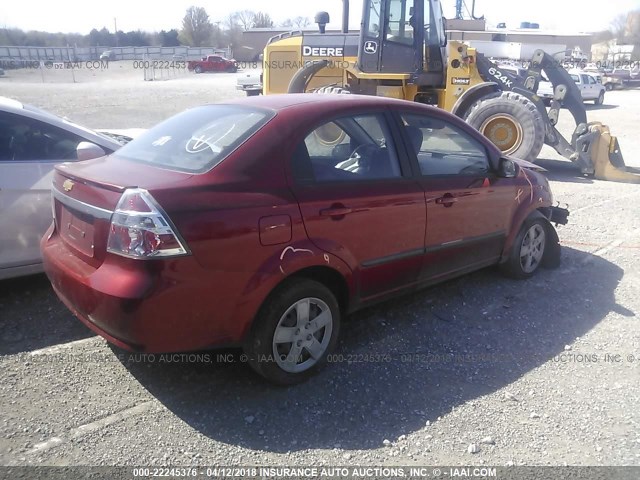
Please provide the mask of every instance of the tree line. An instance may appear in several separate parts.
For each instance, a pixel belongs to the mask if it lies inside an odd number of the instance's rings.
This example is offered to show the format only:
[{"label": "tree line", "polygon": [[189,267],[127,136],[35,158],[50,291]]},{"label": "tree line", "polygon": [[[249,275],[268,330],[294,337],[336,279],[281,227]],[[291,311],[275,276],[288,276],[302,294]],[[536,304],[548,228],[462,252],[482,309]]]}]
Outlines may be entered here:
[{"label": "tree line", "polygon": [[[159,46],[170,47],[183,45],[196,47],[207,46],[223,48],[240,44],[243,31],[253,28],[272,28],[277,26],[268,13],[246,10],[238,11],[219,21],[212,20],[203,7],[192,6],[188,8],[181,22],[181,28],[151,32],[139,30],[126,32],[119,30],[114,33],[104,27],[99,30],[95,28],[86,35],[74,33],[54,33],[39,31],[26,31],[16,28],[0,28],[0,46],[11,46],[63,47],[68,45],[82,47],[100,46],[104,47],[131,46]],[[286,29],[303,28],[311,24],[310,18],[305,17],[288,18],[278,26]]]}]

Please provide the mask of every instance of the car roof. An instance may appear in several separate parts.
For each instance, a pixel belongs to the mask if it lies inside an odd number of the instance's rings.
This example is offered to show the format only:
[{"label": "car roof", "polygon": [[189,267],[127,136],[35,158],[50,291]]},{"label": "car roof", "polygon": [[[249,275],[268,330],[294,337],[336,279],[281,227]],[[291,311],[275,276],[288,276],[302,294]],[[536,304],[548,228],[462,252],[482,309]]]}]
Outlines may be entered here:
[{"label": "car roof", "polygon": [[81,125],[76,124],[66,119],[49,112],[33,106],[25,104],[11,98],[0,96],[0,110],[5,112],[40,121],[47,123],[80,136],[91,142],[95,143],[101,146],[114,150],[122,145],[113,139]]},{"label": "car roof", "polygon": [[303,105],[308,106],[312,104],[328,106],[334,105],[343,107],[346,104],[356,106],[378,106],[382,107],[390,105],[394,105],[399,106],[406,105],[407,101],[396,99],[366,95],[346,94],[327,94],[299,93],[297,94],[285,94],[261,96],[247,97],[220,102],[222,104],[231,104],[248,105],[276,110],[282,110]]},{"label": "car roof", "polygon": [[1,96],[0,97],[0,107],[4,107],[16,109],[24,109],[24,105],[20,102],[16,100]]}]

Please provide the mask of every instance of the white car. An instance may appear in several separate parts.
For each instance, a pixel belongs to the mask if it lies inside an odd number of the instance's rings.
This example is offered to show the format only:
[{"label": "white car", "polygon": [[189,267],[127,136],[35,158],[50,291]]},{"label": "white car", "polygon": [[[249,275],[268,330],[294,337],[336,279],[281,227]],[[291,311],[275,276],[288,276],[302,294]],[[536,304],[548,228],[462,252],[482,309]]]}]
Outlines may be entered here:
[{"label": "white car", "polygon": [[242,73],[239,77],[238,75],[236,89],[246,92],[247,96],[256,96],[261,94],[263,89],[263,74],[258,72],[254,71],[247,73]]},{"label": "white car", "polygon": [[[602,84],[602,80],[598,81],[597,74],[586,72],[573,70],[568,72],[580,91],[583,101],[594,101],[594,105],[602,105],[604,102],[606,87]],[[537,95],[549,103],[554,95],[552,83],[546,81],[540,81]]]},{"label": "white car", "polygon": [[63,162],[96,158],[115,151],[134,135],[128,136],[126,131],[110,131],[115,136],[107,136],[80,126],[47,112],[5,97],[0,97],[0,280],[40,272],[42,268],[40,250],[40,240],[52,221],[51,198],[51,184],[54,165]]}]

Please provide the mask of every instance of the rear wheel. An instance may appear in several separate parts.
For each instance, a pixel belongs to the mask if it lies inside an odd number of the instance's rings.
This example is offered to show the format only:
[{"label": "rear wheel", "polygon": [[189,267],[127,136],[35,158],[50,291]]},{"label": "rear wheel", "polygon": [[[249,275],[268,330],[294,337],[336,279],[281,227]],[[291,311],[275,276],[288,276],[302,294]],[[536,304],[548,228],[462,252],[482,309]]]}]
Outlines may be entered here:
[{"label": "rear wheel", "polygon": [[507,262],[501,265],[503,272],[510,277],[518,279],[525,279],[534,275],[539,269],[543,263],[548,243],[547,227],[543,220],[539,218],[532,218],[524,223],[518,235],[515,240]]},{"label": "rear wheel", "polygon": [[296,279],[285,283],[272,294],[261,309],[244,348],[252,368],[269,381],[282,385],[290,385],[304,381],[320,369],[326,362],[327,356],[336,346],[340,325],[340,310],[335,295],[326,287],[320,283],[307,279]]},{"label": "rear wheel", "polygon": [[506,155],[534,162],[539,154],[544,144],[545,134],[545,128],[541,114],[533,103],[523,96],[512,92],[504,92],[491,96],[485,97],[478,101],[470,108],[465,120],[489,139]]}]

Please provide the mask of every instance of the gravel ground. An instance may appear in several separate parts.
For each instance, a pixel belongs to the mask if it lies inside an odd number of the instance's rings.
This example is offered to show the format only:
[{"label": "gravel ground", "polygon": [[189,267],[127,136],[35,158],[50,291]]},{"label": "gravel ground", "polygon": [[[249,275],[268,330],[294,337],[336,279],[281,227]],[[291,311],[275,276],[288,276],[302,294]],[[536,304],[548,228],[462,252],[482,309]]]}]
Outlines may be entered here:
[{"label": "gravel ground", "polygon": [[[524,282],[508,281],[491,268],[353,315],[345,325],[336,361],[309,382],[286,390],[265,384],[240,362],[237,352],[202,352],[197,361],[167,357],[146,358],[119,351],[91,333],[59,303],[43,275],[0,283],[0,465],[476,465],[640,465],[640,327],[636,312],[640,311],[640,187],[582,179],[569,163],[546,150],[540,163],[547,167],[556,199],[571,206],[571,224],[558,228],[563,247],[563,266]],[[147,127],[184,108],[235,96],[235,74],[187,75],[165,82],[142,82],[142,73],[124,65],[105,72],[79,72],[75,84],[51,71],[43,84],[39,72],[12,72],[0,81],[2,94],[49,109],[92,127]],[[605,107],[590,107],[589,118],[610,124],[619,138],[628,164],[640,167],[640,139],[637,135],[639,93],[635,91],[608,92]]]}]

